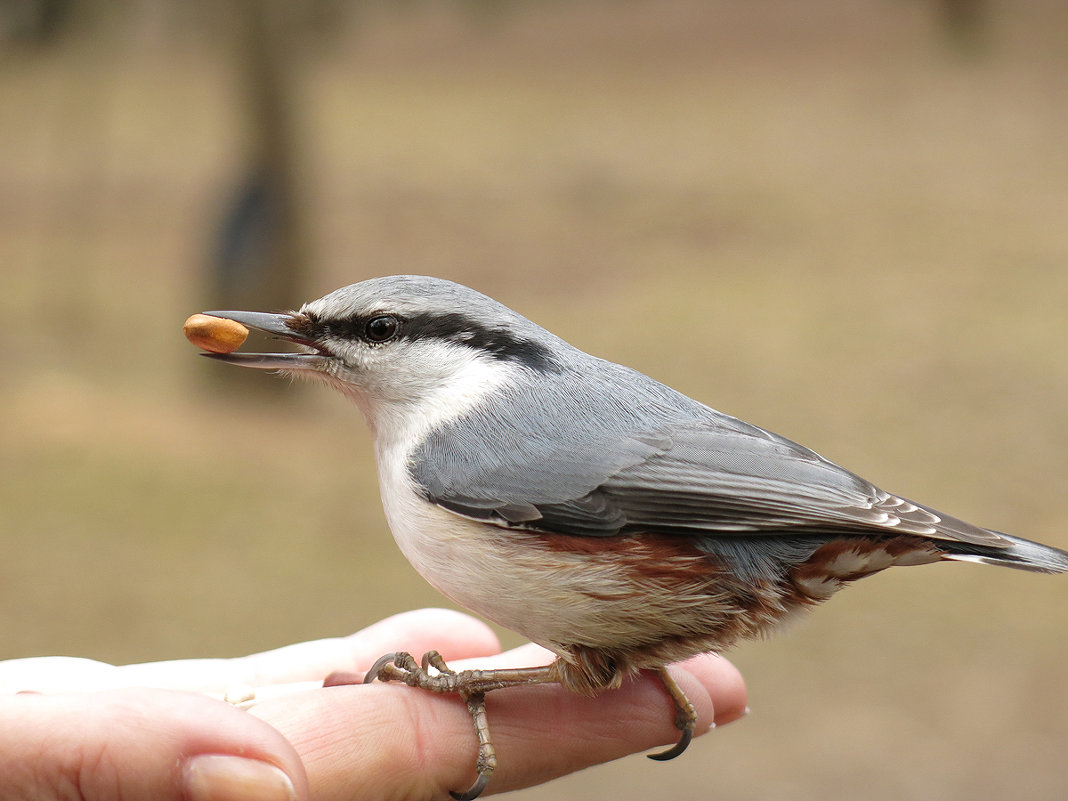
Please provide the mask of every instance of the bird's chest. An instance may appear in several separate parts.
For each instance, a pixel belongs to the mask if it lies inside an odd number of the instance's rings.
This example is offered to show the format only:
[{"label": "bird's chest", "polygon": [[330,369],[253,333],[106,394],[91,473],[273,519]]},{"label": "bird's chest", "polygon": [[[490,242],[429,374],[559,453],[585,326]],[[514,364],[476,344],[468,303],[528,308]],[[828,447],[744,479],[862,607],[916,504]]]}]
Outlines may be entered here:
[{"label": "bird's chest", "polygon": [[[497,606],[507,603],[525,581],[509,569],[507,532],[496,533],[492,527],[453,514],[429,502],[420,495],[408,470],[406,453],[401,449],[383,449],[378,452],[379,479],[383,508],[395,541],[404,555],[422,577],[446,596],[466,607],[498,621]],[[511,621],[499,621],[508,626]]]}]

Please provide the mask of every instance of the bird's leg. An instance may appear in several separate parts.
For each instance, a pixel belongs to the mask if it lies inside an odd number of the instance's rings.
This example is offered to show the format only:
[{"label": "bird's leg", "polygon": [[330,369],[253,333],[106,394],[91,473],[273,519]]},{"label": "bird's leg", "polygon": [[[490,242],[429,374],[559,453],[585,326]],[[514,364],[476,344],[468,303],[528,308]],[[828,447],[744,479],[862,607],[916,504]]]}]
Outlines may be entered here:
[{"label": "bird's leg", "polygon": [[419,665],[409,653],[401,652],[387,654],[378,660],[364,677],[363,682],[382,681],[397,681],[437,693],[456,693],[464,700],[472,719],[479,745],[476,766],[478,777],[472,786],[463,793],[449,792],[456,801],[473,801],[485,788],[498,763],[490,733],[485,701],[485,692],[508,687],[556,682],[557,678],[551,667],[453,671],[437,651],[430,651],[423,655]]},{"label": "bird's leg", "polygon": [[457,801],[472,801],[478,797],[488,784],[489,780],[497,765],[495,749],[491,741],[484,693],[480,692],[463,696],[473,722],[478,743],[478,757],[476,763],[477,778],[470,788],[461,794],[450,790],[450,795]]},{"label": "bird's leg", "polygon": [[664,751],[648,755],[650,759],[661,761],[673,759],[684,752],[692,740],[697,716],[696,711],[692,704],[677,683],[671,676],[667,668],[663,666],[656,669],[656,673],[661,683],[671,699],[675,708],[675,726],[681,733],[678,742],[670,748]]}]

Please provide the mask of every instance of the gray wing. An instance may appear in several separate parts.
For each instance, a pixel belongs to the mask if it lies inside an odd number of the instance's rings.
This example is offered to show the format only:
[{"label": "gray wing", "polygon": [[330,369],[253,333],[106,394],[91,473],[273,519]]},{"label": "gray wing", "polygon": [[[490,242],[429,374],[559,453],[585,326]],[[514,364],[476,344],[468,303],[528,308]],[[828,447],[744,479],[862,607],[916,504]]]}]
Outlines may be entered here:
[{"label": "gray wing", "polygon": [[[551,411],[537,406],[538,393],[519,393],[497,408],[509,411],[476,427],[458,423],[430,436],[413,456],[412,475],[430,501],[458,514],[499,525],[573,535],[601,537],[636,531],[702,536],[853,532],[863,528],[992,546],[1003,545],[1002,537],[890,494],[794,442],[706,407],[629,370],[631,380],[649,382],[618,397],[592,400],[560,385]],[[585,424],[591,418],[599,421],[596,427]]]}]

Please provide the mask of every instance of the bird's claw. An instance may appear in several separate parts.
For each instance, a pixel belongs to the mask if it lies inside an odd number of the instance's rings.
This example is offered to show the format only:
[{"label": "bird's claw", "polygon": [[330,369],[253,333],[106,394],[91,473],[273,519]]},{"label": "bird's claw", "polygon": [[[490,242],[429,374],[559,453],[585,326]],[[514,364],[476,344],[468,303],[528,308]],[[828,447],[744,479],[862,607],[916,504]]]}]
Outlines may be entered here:
[{"label": "bird's claw", "polygon": [[363,677],[363,684],[370,684],[376,679],[386,681],[390,680],[388,676],[383,675],[387,665],[391,665],[395,664],[398,658],[406,656],[410,658],[410,655],[400,652],[392,652],[384,655],[377,660]]},{"label": "bird's claw", "polygon": [[458,793],[454,791],[449,791],[450,796],[457,801],[474,801],[484,790],[488,784],[490,776],[489,774],[480,774],[471,787],[466,791],[462,793]]},{"label": "bird's claw", "polygon": [[683,753],[689,745],[693,737],[693,724],[689,726],[681,729],[680,737],[676,744],[661,752],[654,753],[647,756],[651,759],[658,761],[667,761],[675,758]]},{"label": "bird's claw", "polygon": [[676,711],[674,725],[680,732],[680,737],[674,745],[664,751],[648,755],[650,759],[658,761],[665,761],[673,759],[683,753],[692,741],[696,720],[696,710],[685,694],[670,674],[666,667],[657,668],[656,673],[662,684],[672,701]]}]

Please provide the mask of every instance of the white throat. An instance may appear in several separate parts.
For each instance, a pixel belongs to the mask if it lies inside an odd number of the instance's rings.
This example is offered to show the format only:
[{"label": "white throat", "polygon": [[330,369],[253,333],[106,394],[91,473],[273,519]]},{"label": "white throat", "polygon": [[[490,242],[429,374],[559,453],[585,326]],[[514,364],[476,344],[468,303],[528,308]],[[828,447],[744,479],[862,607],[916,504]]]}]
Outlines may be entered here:
[{"label": "white throat", "polygon": [[435,376],[415,399],[381,400],[366,396],[356,398],[374,436],[376,455],[381,470],[383,459],[392,458],[404,459],[433,431],[459,418],[514,377],[518,369],[494,359],[473,354],[442,377]]},{"label": "white throat", "polygon": [[453,557],[453,543],[448,541],[448,523],[459,522],[461,518],[427,503],[415,489],[409,469],[409,457],[429,433],[463,415],[510,380],[514,380],[520,368],[490,358],[474,354],[459,364],[453,363],[448,375],[416,400],[376,400],[365,396],[356,398],[373,433],[383,507],[389,524],[399,548],[418,571],[439,589],[444,589],[435,578],[442,565]]},{"label": "white throat", "polygon": [[[458,603],[493,618],[492,609],[482,603],[479,585],[468,580],[496,558],[483,531],[484,526],[429,502],[416,485],[409,469],[412,454],[431,433],[462,417],[491,395],[527,377],[527,368],[465,346],[434,341],[419,343],[419,349],[384,354],[376,360],[374,355],[344,354],[329,364],[329,368],[313,374],[357,403],[373,436],[383,509],[398,547],[416,570],[434,587]],[[491,572],[503,575],[506,563]],[[494,587],[491,595],[503,593],[504,587]]]}]

